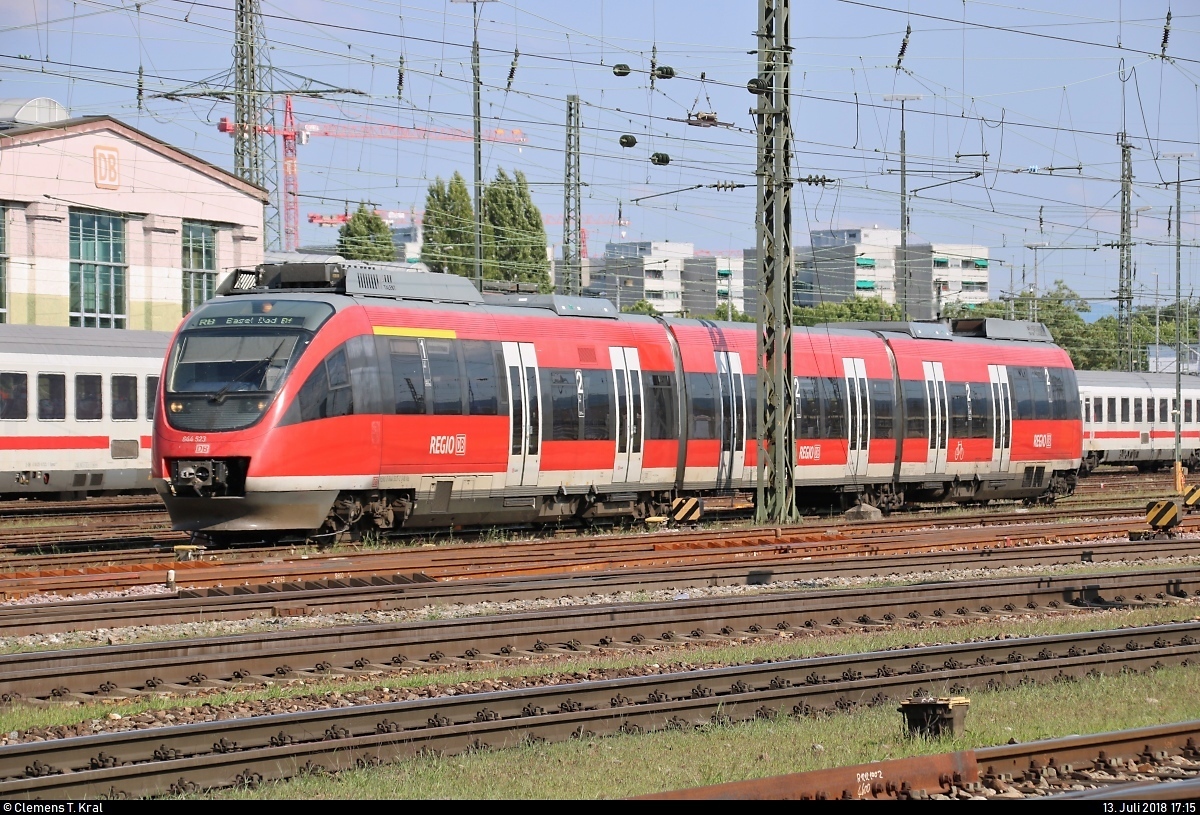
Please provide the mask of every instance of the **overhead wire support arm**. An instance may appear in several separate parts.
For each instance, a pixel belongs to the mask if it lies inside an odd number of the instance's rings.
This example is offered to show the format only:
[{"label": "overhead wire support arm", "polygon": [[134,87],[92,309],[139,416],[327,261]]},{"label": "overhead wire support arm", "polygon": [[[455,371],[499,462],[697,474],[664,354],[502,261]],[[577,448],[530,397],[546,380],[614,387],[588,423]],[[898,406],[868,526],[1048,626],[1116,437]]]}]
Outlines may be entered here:
[{"label": "overhead wire support arm", "polygon": [[630,203],[639,203],[642,201],[664,196],[670,195],[702,189],[728,190],[745,188],[747,184],[732,182],[719,182],[707,184],[698,184],[686,187],[631,199]]}]

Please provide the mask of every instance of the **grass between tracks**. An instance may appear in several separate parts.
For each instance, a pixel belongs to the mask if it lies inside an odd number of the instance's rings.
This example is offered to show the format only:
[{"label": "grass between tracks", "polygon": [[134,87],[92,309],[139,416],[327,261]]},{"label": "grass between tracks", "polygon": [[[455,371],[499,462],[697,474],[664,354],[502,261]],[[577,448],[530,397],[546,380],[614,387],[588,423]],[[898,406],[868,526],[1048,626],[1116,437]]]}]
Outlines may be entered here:
[{"label": "grass between tracks", "polygon": [[527,798],[592,798],[629,796],[773,775],[1000,744],[1122,729],[1200,718],[1200,696],[1195,691],[1200,669],[1168,668],[1148,675],[1123,675],[993,692],[973,693],[966,734],[956,739],[914,740],[902,735],[900,717],[892,705],[824,718],[759,720],[726,726],[708,726],[692,731],[667,731],[631,736],[623,735],[451,756],[420,756],[392,765],[348,772],[337,776],[305,776],[252,789],[217,790],[208,797],[270,799]]},{"label": "grass between tracks", "polygon": [[103,719],[114,713],[124,718],[148,712],[175,711],[204,704],[234,708],[249,701],[277,702],[281,713],[288,699],[337,692],[353,700],[355,694],[383,686],[395,691],[435,687],[442,692],[469,692],[481,681],[561,676],[561,682],[573,681],[590,670],[618,670],[641,666],[673,670],[873,651],[911,646],[945,644],[1003,636],[1042,636],[1157,624],[1197,619],[1197,605],[1186,604],[1094,612],[1066,611],[1048,616],[1023,614],[987,620],[932,622],[917,628],[903,623],[891,628],[835,634],[808,634],[802,630],[731,645],[661,644],[628,650],[604,649],[588,654],[558,654],[427,670],[405,669],[374,678],[332,678],[281,680],[277,683],[233,690],[206,690],[196,694],[149,696],[82,704],[17,705],[0,708],[0,734],[51,727],[73,726]]}]

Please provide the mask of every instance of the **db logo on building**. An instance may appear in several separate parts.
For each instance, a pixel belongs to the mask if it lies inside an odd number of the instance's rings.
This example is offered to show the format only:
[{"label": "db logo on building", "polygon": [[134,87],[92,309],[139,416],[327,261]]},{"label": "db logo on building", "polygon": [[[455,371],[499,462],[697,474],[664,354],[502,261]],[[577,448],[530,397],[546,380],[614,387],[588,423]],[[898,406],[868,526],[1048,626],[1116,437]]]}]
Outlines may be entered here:
[{"label": "db logo on building", "polygon": [[94,146],[94,183],[97,188],[115,190],[120,188],[119,155],[118,148],[111,146],[99,146]]},{"label": "db logo on building", "polygon": [[430,443],[429,453],[437,455],[451,455],[464,456],[466,451],[466,438],[465,434],[459,434],[457,435],[445,435],[431,436]]},{"label": "db logo on building", "polygon": [[1052,434],[1046,433],[1048,434],[1035,434],[1033,437],[1033,444],[1034,448],[1044,448],[1049,449],[1052,445]]}]

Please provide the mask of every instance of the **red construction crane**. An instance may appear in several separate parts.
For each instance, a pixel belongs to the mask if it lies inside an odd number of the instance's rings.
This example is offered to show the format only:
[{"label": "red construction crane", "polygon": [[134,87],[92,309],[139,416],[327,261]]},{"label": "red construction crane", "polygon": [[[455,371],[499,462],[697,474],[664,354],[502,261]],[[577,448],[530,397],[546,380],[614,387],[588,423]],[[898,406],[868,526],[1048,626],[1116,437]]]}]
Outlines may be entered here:
[{"label": "red construction crane", "polygon": [[[279,128],[269,125],[261,126],[261,132],[283,138],[282,184],[283,196],[282,202],[284,250],[293,252],[298,245],[299,223],[299,189],[297,144],[306,144],[311,137],[390,139],[402,140],[419,139],[457,141],[473,141],[473,133],[450,128],[427,128],[368,123],[307,124],[296,127],[291,96],[285,95],[283,127]],[[485,141],[498,143],[521,144],[527,141],[521,130],[483,130],[481,138]],[[218,121],[218,131],[233,135],[237,125],[225,116]]]}]

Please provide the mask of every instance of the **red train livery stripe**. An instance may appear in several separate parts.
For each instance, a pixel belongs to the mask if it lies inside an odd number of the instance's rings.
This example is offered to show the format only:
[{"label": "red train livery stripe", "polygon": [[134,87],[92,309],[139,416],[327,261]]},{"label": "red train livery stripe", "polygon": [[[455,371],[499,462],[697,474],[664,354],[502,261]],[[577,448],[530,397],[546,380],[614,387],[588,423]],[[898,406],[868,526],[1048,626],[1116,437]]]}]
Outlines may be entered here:
[{"label": "red train livery stripe", "polygon": [[110,437],[106,436],[0,436],[0,450],[87,450],[108,449],[110,445]]}]

